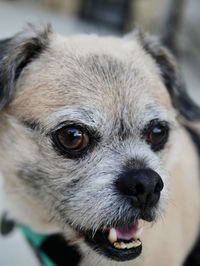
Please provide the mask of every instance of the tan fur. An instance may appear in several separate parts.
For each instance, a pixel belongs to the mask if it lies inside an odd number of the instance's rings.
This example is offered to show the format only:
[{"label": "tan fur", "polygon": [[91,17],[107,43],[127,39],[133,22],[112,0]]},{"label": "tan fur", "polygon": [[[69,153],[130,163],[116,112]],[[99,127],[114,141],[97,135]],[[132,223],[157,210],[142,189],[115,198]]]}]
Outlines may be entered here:
[{"label": "tan fur", "polygon": [[[103,38],[91,35],[86,38],[83,36],[77,36],[69,38],[64,38],[58,35],[52,35],[50,52],[45,52],[41,57],[39,61],[33,63],[23,74],[17,85],[17,92],[14,100],[8,108],[9,113],[14,113],[25,118],[43,119],[40,116],[47,116],[58,109],[63,107],[67,104],[69,105],[75,103],[76,99],[74,93],[76,94],[75,87],[72,83],[73,75],[79,72],[82,67],[84,72],[84,57],[96,55],[107,55],[114,58],[120,62],[124,61],[128,64],[127,73],[135,68],[140,69],[144,72],[140,79],[141,84],[137,84],[135,80],[130,81],[130,85],[133,89],[132,93],[138,93],[134,90],[138,85],[145,89],[144,83],[149,83],[150,88],[159,87],[156,91],[155,97],[158,102],[170,109],[170,100],[161,82],[158,83],[158,75],[159,71],[150,57],[145,55],[145,53],[137,42],[127,41],[112,37]],[[98,82],[97,77],[91,78],[85,69],[85,76],[82,77],[86,87],[91,82]],[[84,97],[78,100],[91,105],[90,99]],[[113,99],[105,99],[109,109]],[[102,79],[106,87],[102,86],[102,90],[107,89],[110,84],[106,84]],[[62,97],[58,94],[58,90],[62,92]],[[34,108],[36,101],[38,109]],[[81,41],[81,49],[78,47]],[[145,60],[145,69],[143,66]],[[148,87],[146,91],[148,94]],[[143,80],[144,76],[146,80]],[[65,92],[67,89],[67,95]]]}]

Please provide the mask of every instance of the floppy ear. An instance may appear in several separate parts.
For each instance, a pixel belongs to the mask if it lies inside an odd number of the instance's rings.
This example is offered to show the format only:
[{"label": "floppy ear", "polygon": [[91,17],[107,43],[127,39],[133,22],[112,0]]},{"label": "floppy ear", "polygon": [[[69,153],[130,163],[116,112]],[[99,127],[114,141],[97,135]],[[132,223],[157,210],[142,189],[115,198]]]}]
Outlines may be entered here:
[{"label": "floppy ear", "polygon": [[189,96],[185,88],[183,81],[180,76],[180,74],[175,58],[169,50],[163,46],[158,40],[151,36],[139,33],[139,38],[144,48],[153,58],[159,67],[160,69],[163,81],[170,95],[172,102],[173,106],[177,109],[182,117],[189,121],[200,121],[200,108]]},{"label": "floppy ear", "polygon": [[27,64],[37,57],[47,48],[49,40],[49,33],[51,32],[51,28],[49,25],[44,28],[40,29],[35,28],[32,26],[30,24],[27,30],[16,35],[12,38],[10,38],[0,41],[0,110],[2,110],[10,100],[13,94],[15,87],[15,83],[23,69],[27,66]]}]

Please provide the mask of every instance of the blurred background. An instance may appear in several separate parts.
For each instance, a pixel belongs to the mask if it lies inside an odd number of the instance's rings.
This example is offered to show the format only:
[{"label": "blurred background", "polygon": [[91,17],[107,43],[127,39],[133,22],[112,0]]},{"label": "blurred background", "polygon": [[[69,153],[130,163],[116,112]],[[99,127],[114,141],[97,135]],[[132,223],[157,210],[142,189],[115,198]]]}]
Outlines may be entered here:
[{"label": "blurred background", "polygon": [[[25,0],[0,0],[0,39],[8,37],[21,30],[27,22],[39,24],[49,22],[51,23],[55,31],[68,35],[79,33],[92,33],[122,35],[132,30],[135,26],[139,26],[146,31],[159,36],[162,40],[172,51],[177,56],[189,93],[196,102],[200,103],[200,5],[200,0]],[[5,237],[0,236],[0,266],[36,266],[35,258],[31,258],[31,251],[19,232],[16,229],[13,233]],[[4,205],[2,201],[0,203],[0,210],[4,210]]]},{"label": "blurred background", "polygon": [[169,46],[172,50],[179,58],[183,73],[191,95],[198,101],[200,101],[200,89],[198,89],[200,70],[200,0],[6,0],[0,0],[0,38],[8,37],[22,29],[27,22],[40,23],[50,22],[55,30],[63,34],[88,33],[111,34],[122,35],[130,31],[136,26],[140,25],[145,30],[153,34],[159,35],[165,44]]}]

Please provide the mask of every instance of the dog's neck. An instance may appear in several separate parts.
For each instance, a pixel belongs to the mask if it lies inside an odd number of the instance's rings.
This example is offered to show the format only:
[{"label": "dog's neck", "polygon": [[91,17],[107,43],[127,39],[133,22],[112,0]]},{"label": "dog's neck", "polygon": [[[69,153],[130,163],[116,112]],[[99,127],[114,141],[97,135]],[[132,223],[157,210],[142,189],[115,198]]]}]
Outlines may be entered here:
[{"label": "dog's neck", "polygon": [[75,247],[69,246],[66,241],[61,234],[45,235],[38,234],[27,227],[23,226],[21,226],[22,233],[29,242],[38,256],[40,261],[41,261],[42,265],[47,266],[65,266],[67,261],[67,265],[75,266],[79,264],[80,259],[80,255]]},{"label": "dog's neck", "polygon": [[67,264],[69,266],[77,266],[80,260],[80,255],[78,251],[75,246],[70,246],[61,234],[40,234],[35,232],[26,226],[18,224],[6,217],[8,216],[4,213],[0,220],[0,234],[5,237],[10,234],[13,230],[17,229],[21,231],[23,236],[27,240],[35,255],[43,266],[63,266]]}]

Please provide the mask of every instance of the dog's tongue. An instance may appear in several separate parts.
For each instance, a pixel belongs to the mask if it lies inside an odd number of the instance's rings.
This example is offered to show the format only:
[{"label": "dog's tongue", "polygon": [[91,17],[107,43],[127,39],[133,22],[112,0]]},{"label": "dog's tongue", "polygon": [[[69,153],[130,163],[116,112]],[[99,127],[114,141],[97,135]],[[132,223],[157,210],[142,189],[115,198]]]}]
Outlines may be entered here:
[{"label": "dog's tongue", "polygon": [[113,245],[116,249],[129,249],[136,248],[142,245],[142,243],[139,238],[142,232],[142,228],[139,229],[139,227],[138,222],[135,223],[124,227],[110,228],[109,231],[108,236],[108,240],[112,246]]},{"label": "dog's tongue", "polygon": [[111,228],[109,229],[108,238],[109,242],[116,248],[119,249],[128,249],[135,248],[141,246],[141,242],[139,238],[140,238],[141,234],[142,234],[143,228],[140,228],[139,230],[139,226],[138,222],[137,222],[130,225],[123,227]]},{"label": "dog's tongue", "polygon": [[137,232],[138,228],[138,224],[136,223],[133,224],[127,227],[121,228],[115,228],[117,236],[117,239],[126,240],[131,240],[136,232]]}]

